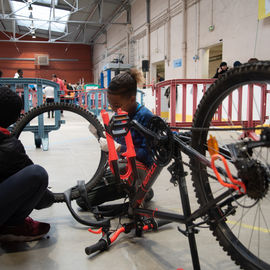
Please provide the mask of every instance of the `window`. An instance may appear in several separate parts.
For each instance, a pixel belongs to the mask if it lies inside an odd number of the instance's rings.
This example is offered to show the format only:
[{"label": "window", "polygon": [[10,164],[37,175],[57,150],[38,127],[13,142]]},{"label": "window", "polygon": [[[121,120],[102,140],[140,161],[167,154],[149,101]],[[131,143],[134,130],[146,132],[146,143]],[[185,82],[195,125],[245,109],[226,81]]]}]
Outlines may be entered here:
[{"label": "window", "polygon": [[[53,11],[52,7],[39,6],[35,4],[37,2],[45,4],[51,4],[51,0],[40,0],[36,1],[32,4],[31,0],[25,3],[10,0],[11,8],[13,13],[14,11],[14,16],[17,20],[17,24],[20,26],[24,26],[30,29],[38,29],[49,30],[49,24],[50,24],[47,20],[53,20]],[[59,20],[59,22],[51,22],[51,31],[60,32],[65,32],[65,28],[70,15],[70,11],[65,10],[57,8],[55,8],[55,20]],[[58,0],[55,0],[55,5],[57,5]],[[22,20],[30,18],[34,20]]]}]

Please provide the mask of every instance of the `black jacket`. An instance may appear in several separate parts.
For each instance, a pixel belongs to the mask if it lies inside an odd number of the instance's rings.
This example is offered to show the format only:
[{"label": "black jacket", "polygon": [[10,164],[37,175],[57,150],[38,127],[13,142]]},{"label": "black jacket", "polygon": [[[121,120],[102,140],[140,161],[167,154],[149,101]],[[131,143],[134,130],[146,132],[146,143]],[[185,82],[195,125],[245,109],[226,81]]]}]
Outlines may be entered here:
[{"label": "black jacket", "polygon": [[16,137],[4,134],[0,131],[0,182],[2,182],[10,176],[16,173],[27,166],[31,165],[33,163],[29,157],[28,157],[22,144]]},{"label": "black jacket", "polygon": [[228,71],[228,67],[226,70],[221,70],[221,72],[218,72],[219,68],[217,68],[216,73],[213,78],[219,78],[220,76]]}]

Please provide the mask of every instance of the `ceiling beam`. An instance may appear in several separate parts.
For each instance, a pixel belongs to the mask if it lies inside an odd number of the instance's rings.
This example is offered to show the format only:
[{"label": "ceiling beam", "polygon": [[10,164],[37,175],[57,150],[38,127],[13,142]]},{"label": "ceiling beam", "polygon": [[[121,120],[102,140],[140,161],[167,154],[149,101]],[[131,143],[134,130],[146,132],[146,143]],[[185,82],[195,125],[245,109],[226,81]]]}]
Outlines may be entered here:
[{"label": "ceiling beam", "polygon": [[[86,19],[86,21],[90,21],[89,20],[94,14],[98,7],[101,0],[96,0],[96,4],[95,2],[94,6],[89,13],[89,14]],[[85,22],[82,26],[81,24],[78,30],[78,32],[75,38],[73,39],[76,41],[83,30],[87,24]],[[100,22],[99,23],[100,25]]]},{"label": "ceiling beam", "polygon": [[4,16],[5,12],[5,9],[3,0],[1,0],[1,5],[2,13]]},{"label": "ceiling beam", "polygon": [[101,0],[98,5],[99,13],[99,22],[101,23],[102,22],[103,12],[103,2],[105,1]]},{"label": "ceiling beam", "polygon": [[[41,22],[39,21],[58,23],[69,23],[80,24],[84,24],[101,25],[107,23],[105,22],[93,21],[89,21],[73,20],[63,21],[56,19],[38,19],[34,18],[22,17],[21,16],[16,18],[12,17],[5,17],[10,15],[7,14],[5,15],[0,14],[0,20],[6,21],[4,20],[10,21],[19,20],[28,21],[32,21],[32,20]],[[129,23],[126,22],[122,23],[117,23],[113,22],[109,24],[125,25]]]},{"label": "ceiling beam", "polygon": [[114,24],[125,25],[129,24],[128,19],[127,17],[127,21],[124,23],[117,23],[113,22],[117,16],[123,12],[123,11],[127,10],[130,4],[129,5],[129,0],[122,0],[120,5],[118,6],[110,17],[100,28],[88,41],[88,44],[93,44],[97,38],[105,32],[107,27],[110,25]]},{"label": "ceiling beam", "polygon": [[81,44],[88,45],[90,44],[86,44],[82,42],[78,42],[64,41],[58,41],[56,42],[47,40],[47,41],[31,40],[15,40],[12,39],[8,40],[0,40],[0,42],[7,42],[24,43],[46,43],[44,44],[48,43],[63,44]]}]

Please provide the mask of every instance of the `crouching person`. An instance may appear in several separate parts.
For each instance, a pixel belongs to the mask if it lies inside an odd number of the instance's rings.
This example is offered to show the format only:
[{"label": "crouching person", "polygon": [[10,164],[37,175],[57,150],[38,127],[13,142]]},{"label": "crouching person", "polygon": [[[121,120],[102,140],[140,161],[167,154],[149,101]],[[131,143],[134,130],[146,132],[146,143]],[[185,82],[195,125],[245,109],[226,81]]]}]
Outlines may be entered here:
[{"label": "crouching person", "polygon": [[30,213],[35,209],[40,209],[48,207],[52,205],[54,201],[53,194],[47,189],[48,183],[48,175],[45,169],[38,165],[34,164],[27,155],[21,142],[13,136],[11,136],[7,128],[17,120],[20,114],[22,107],[22,103],[21,99],[17,94],[6,87],[0,87],[0,242],[14,242],[30,241],[38,239],[47,234],[50,229],[50,225],[46,223],[35,221],[29,217]]}]

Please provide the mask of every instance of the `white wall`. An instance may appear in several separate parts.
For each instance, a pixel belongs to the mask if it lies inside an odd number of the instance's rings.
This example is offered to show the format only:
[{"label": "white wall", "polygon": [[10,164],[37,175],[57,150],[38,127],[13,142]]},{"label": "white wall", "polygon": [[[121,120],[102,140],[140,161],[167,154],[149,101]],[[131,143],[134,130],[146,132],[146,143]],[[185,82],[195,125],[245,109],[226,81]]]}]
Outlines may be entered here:
[{"label": "white wall", "polygon": [[[270,39],[270,17],[264,19],[258,22],[257,18],[258,0],[214,0],[202,0],[198,1],[192,0],[186,0],[187,4],[186,17],[187,15],[187,22],[186,26],[187,32],[186,66],[174,68],[174,60],[179,59],[183,59],[183,41],[182,34],[183,30],[182,9],[182,0],[151,0],[150,22],[150,53],[151,65],[157,62],[165,60],[165,79],[182,78],[186,67],[186,78],[205,78],[206,70],[205,72],[207,58],[204,54],[207,48],[216,44],[223,43],[223,61],[227,62],[229,66],[232,66],[234,61],[247,62],[249,58],[254,57],[263,60],[270,59],[270,53],[269,49]],[[134,55],[133,62],[137,68],[141,68],[141,61],[148,58],[148,40],[146,20],[146,0],[134,0],[131,6],[131,26],[113,25],[107,29],[107,40],[104,35],[96,41],[101,43],[107,41],[107,43],[103,45],[99,44],[94,46],[93,55],[93,65],[95,82],[97,82],[100,73],[105,63],[111,61],[113,57],[112,52],[122,53],[126,55],[125,60],[127,60],[128,52],[128,48],[130,48],[129,54]],[[125,13],[116,20],[119,22],[125,21],[126,15]],[[210,32],[207,28],[213,23],[215,27],[214,31]],[[192,57],[199,55],[199,59],[195,62]],[[133,41],[133,50],[128,44]],[[152,78],[155,76],[154,72],[150,72]],[[213,15],[211,12],[212,8],[211,4],[213,1]],[[107,53],[107,58],[104,58]]]}]

